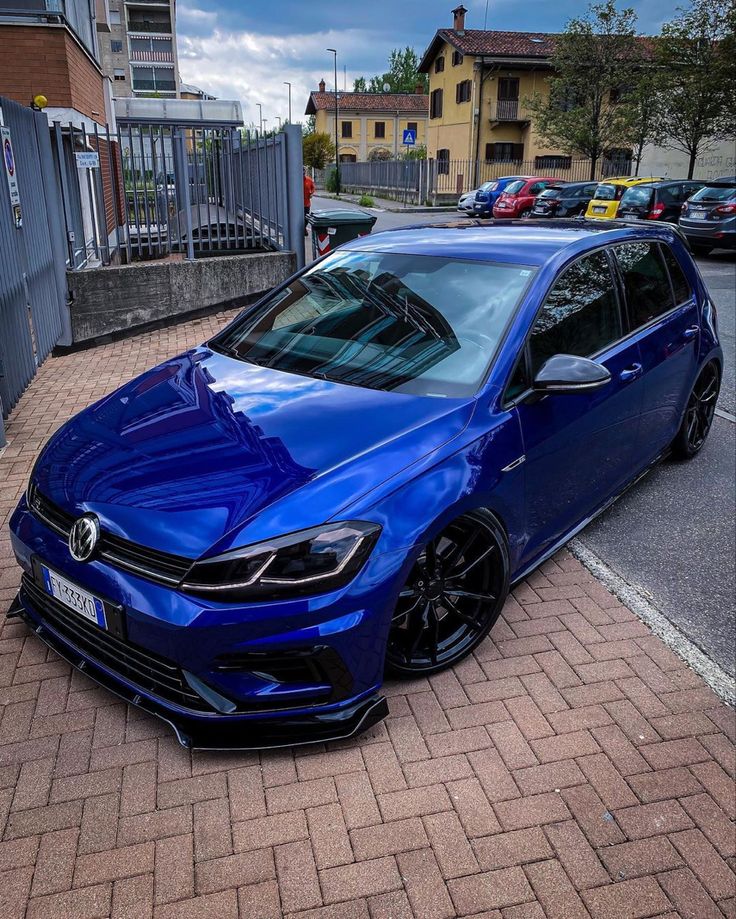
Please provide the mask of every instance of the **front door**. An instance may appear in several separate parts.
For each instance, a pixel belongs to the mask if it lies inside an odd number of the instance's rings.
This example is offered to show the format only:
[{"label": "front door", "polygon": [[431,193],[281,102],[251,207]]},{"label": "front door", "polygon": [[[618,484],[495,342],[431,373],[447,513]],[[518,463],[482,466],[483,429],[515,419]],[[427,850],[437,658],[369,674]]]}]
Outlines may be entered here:
[{"label": "front door", "polygon": [[610,382],[600,389],[572,394],[527,395],[517,401],[525,452],[527,543],[523,556],[527,565],[616,494],[633,473],[643,389],[641,360],[638,343],[625,338],[623,315],[609,255],[602,249],[582,257],[566,268],[551,288],[533,326],[525,358],[527,379],[531,380],[547,359],[559,353],[590,357],[605,365],[611,375]]},{"label": "front door", "polygon": [[624,287],[630,324],[641,351],[644,374],[644,399],[642,410],[639,451],[642,463],[652,460],[670,444],[676,434],[697,369],[699,322],[697,302],[692,288],[669,245],[651,241],[637,241],[613,246]]},{"label": "front door", "polygon": [[501,77],[498,79],[497,102],[497,112],[499,120],[512,120],[516,118],[518,114],[519,88],[519,78]]}]

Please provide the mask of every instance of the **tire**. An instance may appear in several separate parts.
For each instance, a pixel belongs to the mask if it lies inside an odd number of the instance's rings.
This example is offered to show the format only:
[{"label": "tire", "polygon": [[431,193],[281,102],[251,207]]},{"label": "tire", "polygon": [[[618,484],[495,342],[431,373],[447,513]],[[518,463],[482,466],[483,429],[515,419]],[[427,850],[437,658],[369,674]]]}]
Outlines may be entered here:
[{"label": "tire", "polygon": [[531,212],[531,208],[527,208],[529,209],[522,210],[519,215],[519,219],[526,219],[530,218]]},{"label": "tire", "polygon": [[501,613],[509,588],[509,558],[507,541],[503,530],[493,515],[486,511],[477,510],[458,517],[426,545],[416,562],[399,597],[390,628],[386,654],[386,673],[393,676],[408,677],[432,674],[453,666],[471,652],[488,634]]},{"label": "tire", "polygon": [[720,372],[717,363],[712,361],[703,367],[691,391],[680,428],[672,444],[672,452],[676,458],[684,460],[694,457],[703,447],[711,428],[720,387]]}]

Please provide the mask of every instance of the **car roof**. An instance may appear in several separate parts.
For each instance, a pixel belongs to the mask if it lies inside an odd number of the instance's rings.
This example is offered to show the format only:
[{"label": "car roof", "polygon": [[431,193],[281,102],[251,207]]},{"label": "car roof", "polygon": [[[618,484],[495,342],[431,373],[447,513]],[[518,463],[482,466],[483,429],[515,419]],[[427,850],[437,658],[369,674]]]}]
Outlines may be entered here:
[{"label": "car roof", "polygon": [[646,177],[630,176],[628,177],[609,177],[600,180],[598,184],[608,184],[632,186],[639,184],[650,183],[660,181],[662,177],[656,177],[652,176]]},{"label": "car roof", "polygon": [[667,178],[669,179],[655,180],[649,180],[639,184],[640,186],[657,188],[664,187],[671,185],[681,185],[685,184],[698,185],[704,185],[708,183],[704,180],[688,179],[677,179]]},{"label": "car roof", "polygon": [[357,251],[377,251],[424,256],[434,256],[535,266],[541,266],[563,250],[569,248],[581,251],[606,243],[634,238],[671,237],[677,232],[668,226],[633,224],[615,220],[590,220],[576,218],[550,221],[533,219],[488,221],[475,220],[403,227],[387,230],[351,241],[341,248]]}]

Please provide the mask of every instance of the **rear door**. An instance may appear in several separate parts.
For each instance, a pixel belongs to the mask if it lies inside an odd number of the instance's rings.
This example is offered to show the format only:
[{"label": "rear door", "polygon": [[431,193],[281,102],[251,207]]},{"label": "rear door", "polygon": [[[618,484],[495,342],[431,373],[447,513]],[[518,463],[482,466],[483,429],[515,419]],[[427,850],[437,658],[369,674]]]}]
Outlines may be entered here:
[{"label": "rear door", "polygon": [[670,444],[678,429],[685,403],[696,373],[699,338],[699,315],[695,294],[669,244],[642,240],[634,242],[617,244],[612,247],[624,289],[629,325],[633,340],[639,344],[644,375],[644,391],[640,432],[642,461],[651,460]]},{"label": "rear door", "polygon": [[[642,400],[641,367],[638,344],[625,336],[625,323],[611,261],[605,250],[598,250],[579,258],[563,271],[550,290],[532,328],[523,360],[510,384],[508,396],[517,403],[525,450],[527,520],[529,541],[523,558],[532,560],[608,500],[632,476]],[[573,394],[549,394],[539,398],[528,393],[530,382],[545,361],[559,352],[593,358],[606,366],[612,376],[610,382],[598,390]]]}]

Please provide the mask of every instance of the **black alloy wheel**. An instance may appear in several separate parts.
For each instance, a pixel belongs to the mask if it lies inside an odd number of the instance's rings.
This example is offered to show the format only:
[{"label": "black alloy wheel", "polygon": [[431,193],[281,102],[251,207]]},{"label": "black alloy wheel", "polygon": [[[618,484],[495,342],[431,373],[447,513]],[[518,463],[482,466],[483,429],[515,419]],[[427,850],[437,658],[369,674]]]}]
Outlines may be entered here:
[{"label": "black alloy wheel", "polygon": [[502,529],[492,515],[482,510],[462,515],[423,548],[399,597],[390,628],[386,661],[387,671],[394,675],[412,676],[437,672],[453,665],[464,657],[484,639],[499,616],[509,589],[509,563],[506,539]]},{"label": "black alloy wheel", "polygon": [[720,374],[716,362],[710,362],[703,368],[694,385],[690,395],[680,429],[673,443],[673,451],[678,457],[687,459],[697,454],[702,448],[711,429],[720,387]]}]

